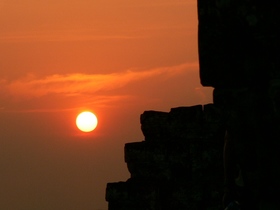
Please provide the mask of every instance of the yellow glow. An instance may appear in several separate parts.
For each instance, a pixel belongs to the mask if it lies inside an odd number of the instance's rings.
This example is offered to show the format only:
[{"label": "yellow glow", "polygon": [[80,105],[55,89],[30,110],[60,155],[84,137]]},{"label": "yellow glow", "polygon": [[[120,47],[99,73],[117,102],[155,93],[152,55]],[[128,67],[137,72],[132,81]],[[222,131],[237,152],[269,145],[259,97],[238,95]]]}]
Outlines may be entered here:
[{"label": "yellow glow", "polygon": [[79,129],[84,132],[90,132],[94,130],[97,126],[98,122],[97,117],[91,112],[86,111],[79,114],[76,119],[76,124]]}]

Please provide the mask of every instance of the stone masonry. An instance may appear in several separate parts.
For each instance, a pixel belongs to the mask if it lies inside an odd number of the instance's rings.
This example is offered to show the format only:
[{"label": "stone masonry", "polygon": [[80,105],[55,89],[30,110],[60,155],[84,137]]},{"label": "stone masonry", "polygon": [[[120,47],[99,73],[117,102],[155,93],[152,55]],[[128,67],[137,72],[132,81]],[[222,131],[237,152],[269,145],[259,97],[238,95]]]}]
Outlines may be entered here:
[{"label": "stone masonry", "polygon": [[146,111],[140,117],[142,131],[145,137],[144,141],[125,144],[125,158],[131,178],[125,182],[111,183],[107,184],[106,199],[109,203],[109,210],[138,210],[197,209],[217,209],[221,208],[221,204],[223,191],[223,163],[222,158],[223,154],[224,134],[225,130],[223,120],[220,111],[212,104],[173,108],[170,112]]},{"label": "stone masonry", "polygon": [[200,76],[202,85],[214,87],[214,104],[221,109],[225,122],[227,133],[225,145],[225,189],[224,206],[235,200],[239,201],[241,209],[275,210],[280,209],[279,197],[280,193],[280,159],[279,155],[280,137],[280,41],[280,32],[279,28],[280,22],[280,1],[242,0],[198,0],[199,37],[199,52]]}]

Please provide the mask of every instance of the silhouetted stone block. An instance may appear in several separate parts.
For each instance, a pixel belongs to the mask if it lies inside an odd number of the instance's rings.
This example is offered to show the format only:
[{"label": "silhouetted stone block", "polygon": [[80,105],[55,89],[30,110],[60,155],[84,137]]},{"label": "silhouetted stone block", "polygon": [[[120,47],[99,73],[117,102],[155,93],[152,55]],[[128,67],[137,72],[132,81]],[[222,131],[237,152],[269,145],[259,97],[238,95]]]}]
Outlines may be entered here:
[{"label": "silhouetted stone block", "polygon": [[152,183],[148,182],[130,181],[126,181],[128,182],[110,183],[107,184],[106,193],[106,199],[109,203],[109,207],[108,210],[146,210],[144,209],[151,210],[158,210],[163,209],[159,206],[160,204],[159,199],[158,186]]},{"label": "silhouetted stone block", "polygon": [[157,180],[165,181],[170,180],[175,180],[181,177],[186,178],[190,176],[189,171],[189,151],[188,144],[171,143],[167,144],[162,143],[160,144],[154,144],[146,141],[142,142],[129,143],[125,144],[125,161],[127,164],[128,169],[131,175],[131,178]]},{"label": "silhouetted stone block", "polygon": [[280,34],[278,29],[280,22],[280,1],[265,1],[257,0],[253,1],[243,0],[228,1],[222,0],[218,1],[198,0],[199,38],[199,50],[200,76],[202,85],[222,88],[233,88],[266,85],[271,78],[279,78],[280,72],[280,51],[278,50],[280,46]]},{"label": "silhouetted stone block", "polygon": [[202,105],[195,105],[197,106],[184,107],[180,107],[172,108],[170,112],[170,130],[172,134],[172,136],[176,139],[202,138],[202,131],[201,133],[202,126],[203,114]]},{"label": "silhouetted stone block", "polygon": [[[224,140],[223,139],[225,135],[226,125],[226,121],[225,116],[221,108],[213,104],[207,104],[203,106],[203,131],[205,138],[212,139],[210,140],[213,144],[217,139],[217,141]],[[220,142],[215,142],[220,145],[222,143]]]},{"label": "silhouetted stone block", "polygon": [[141,126],[142,131],[146,141],[158,141],[162,142],[167,141],[178,141],[190,138],[197,138],[201,137],[201,123],[203,119],[203,114],[202,105],[196,105],[198,106],[182,107],[172,108],[170,112],[146,111],[142,114],[140,118]]},{"label": "silhouetted stone block", "polygon": [[169,137],[169,119],[168,113],[164,112],[154,111],[145,111],[140,117],[141,129],[147,141],[152,140],[154,141],[168,139]]}]

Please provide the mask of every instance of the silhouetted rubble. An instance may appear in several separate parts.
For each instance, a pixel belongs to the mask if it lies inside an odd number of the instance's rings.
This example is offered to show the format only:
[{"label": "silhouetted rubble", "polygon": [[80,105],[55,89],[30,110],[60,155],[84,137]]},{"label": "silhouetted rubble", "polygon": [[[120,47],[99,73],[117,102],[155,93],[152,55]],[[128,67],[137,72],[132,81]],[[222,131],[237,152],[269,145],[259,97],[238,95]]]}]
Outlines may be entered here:
[{"label": "silhouetted rubble", "polygon": [[109,210],[122,209],[122,210],[129,209],[191,209],[214,209],[221,206],[223,190],[223,171],[222,162],[224,135],[225,131],[221,119],[219,110],[212,104],[187,107],[172,108],[170,112],[146,111],[140,117],[142,131],[145,137],[144,141],[140,142],[128,143],[125,146],[125,158],[131,177],[128,181],[117,183],[109,183],[107,186],[106,198],[109,203]]}]

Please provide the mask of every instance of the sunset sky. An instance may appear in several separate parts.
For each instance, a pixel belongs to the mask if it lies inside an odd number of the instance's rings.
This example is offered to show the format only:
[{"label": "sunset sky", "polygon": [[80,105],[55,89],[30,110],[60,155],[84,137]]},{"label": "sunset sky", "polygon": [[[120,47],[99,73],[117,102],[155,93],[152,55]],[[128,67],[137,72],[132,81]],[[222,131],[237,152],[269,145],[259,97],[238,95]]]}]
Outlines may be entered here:
[{"label": "sunset sky", "polygon": [[[140,128],[140,115],[146,110],[168,111],[173,107],[211,103],[212,88],[202,88],[199,82],[197,40],[197,17],[196,0],[43,0],[0,0],[0,7],[0,169],[0,209],[25,210],[106,210],[105,191],[107,182],[125,181],[130,177],[124,159],[124,143],[135,142],[144,140]],[[85,110],[90,110],[96,114],[99,121],[98,127],[92,133],[83,133],[76,128],[75,119],[78,113]]]}]

